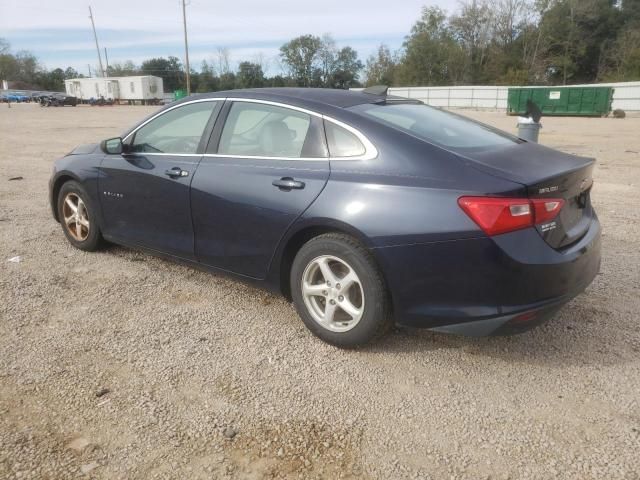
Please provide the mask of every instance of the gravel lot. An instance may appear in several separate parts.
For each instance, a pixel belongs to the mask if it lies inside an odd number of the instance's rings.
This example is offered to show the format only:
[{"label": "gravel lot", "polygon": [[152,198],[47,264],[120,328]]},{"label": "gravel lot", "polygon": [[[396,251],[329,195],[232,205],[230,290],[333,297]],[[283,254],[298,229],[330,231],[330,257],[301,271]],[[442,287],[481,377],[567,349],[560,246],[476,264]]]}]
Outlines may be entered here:
[{"label": "gravel lot", "polygon": [[[487,478],[640,479],[640,193],[640,118],[545,119],[540,142],[570,152],[598,157],[593,200],[604,227],[603,269],[587,292],[568,304],[551,323],[515,337],[470,339],[402,329],[376,345],[360,351],[342,351],[321,343],[307,332],[291,305],[282,299],[237,282],[118,247],[90,255],[70,247],[50,213],[46,192],[52,161],[76,145],[114,136],[155,109],[151,107],[88,107],[43,109],[35,105],[0,106],[0,478],[42,479],[263,478]],[[514,132],[515,119],[496,112],[465,112],[471,116]],[[20,255],[19,264],[7,261]]]}]

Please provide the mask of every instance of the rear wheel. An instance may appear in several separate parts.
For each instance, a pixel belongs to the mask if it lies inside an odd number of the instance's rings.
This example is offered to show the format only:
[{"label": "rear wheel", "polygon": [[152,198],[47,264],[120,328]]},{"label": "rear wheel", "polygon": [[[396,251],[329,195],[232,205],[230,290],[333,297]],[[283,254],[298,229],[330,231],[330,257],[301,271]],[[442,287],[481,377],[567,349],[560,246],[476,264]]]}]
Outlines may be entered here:
[{"label": "rear wheel", "polygon": [[364,345],[387,331],[391,325],[390,305],[383,278],[369,251],[355,239],[347,235],[331,233],[319,236],[306,243],[300,250],[294,260],[291,271],[291,290],[296,309],[307,327],[317,336],[327,342],[337,346],[346,348]]},{"label": "rear wheel", "polygon": [[80,183],[73,181],[67,181],[61,188],[58,197],[58,217],[62,226],[65,235],[70,243],[77,248],[87,251],[95,251],[102,245],[102,237],[96,219],[95,211],[88,195]]}]

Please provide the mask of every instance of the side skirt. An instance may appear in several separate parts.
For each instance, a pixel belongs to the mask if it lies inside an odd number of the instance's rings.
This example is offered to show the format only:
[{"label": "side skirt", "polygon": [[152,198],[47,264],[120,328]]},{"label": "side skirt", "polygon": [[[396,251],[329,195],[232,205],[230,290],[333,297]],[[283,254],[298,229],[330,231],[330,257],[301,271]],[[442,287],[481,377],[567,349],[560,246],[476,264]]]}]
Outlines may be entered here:
[{"label": "side skirt", "polygon": [[105,239],[109,242],[125,248],[140,251],[146,254],[196,269],[205,272],[216,275],[220,275],[233,280],[239,281],[245,284],[268,291],[275,294],[282,295],[279,286],[265,280],[258,279],[208,265],[199,262],[194,260],[170,254],[144,246],[127,242],[119,238],[111,236],[103,235]]}]

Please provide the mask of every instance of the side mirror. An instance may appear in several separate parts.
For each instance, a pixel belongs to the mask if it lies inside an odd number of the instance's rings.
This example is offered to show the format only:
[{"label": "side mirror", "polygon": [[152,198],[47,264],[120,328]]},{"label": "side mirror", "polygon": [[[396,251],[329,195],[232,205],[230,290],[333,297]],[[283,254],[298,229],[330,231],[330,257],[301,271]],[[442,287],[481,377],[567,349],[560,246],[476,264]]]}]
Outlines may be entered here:
[{"label": "side mirror", "polygon": [[123,148],[122,138],[118,137],[117,137],[101,141],[100,147],[103,152],[107,154],[122,154],[124,149]]}]

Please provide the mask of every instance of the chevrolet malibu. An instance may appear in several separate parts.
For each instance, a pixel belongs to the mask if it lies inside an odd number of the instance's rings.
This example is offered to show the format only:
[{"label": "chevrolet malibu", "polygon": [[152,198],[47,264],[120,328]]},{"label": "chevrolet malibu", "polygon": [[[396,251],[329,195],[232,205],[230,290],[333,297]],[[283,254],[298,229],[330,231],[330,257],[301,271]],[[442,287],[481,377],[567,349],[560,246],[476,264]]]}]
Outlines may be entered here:
[{"label": "chevrolet malibu", "polygon": [[571,155],[528,142],[472,120],[407,99],[387,95],[384,87],[355,92],[321,89],[246,89],[193,96],[165,107],[118,137],[93,145],[80,146],[56,162],[49,188],[53,214],[71,245],[92,252],[108,241],[232,275],[283,294],[292,300],[306,327],[320,339],[341,347],[356,347],[384,334],[394,323],[468,335],[507,334],[525,330],[546,320],[591,283],[600,267],[600,226],[590,201],[594,160]]}]

